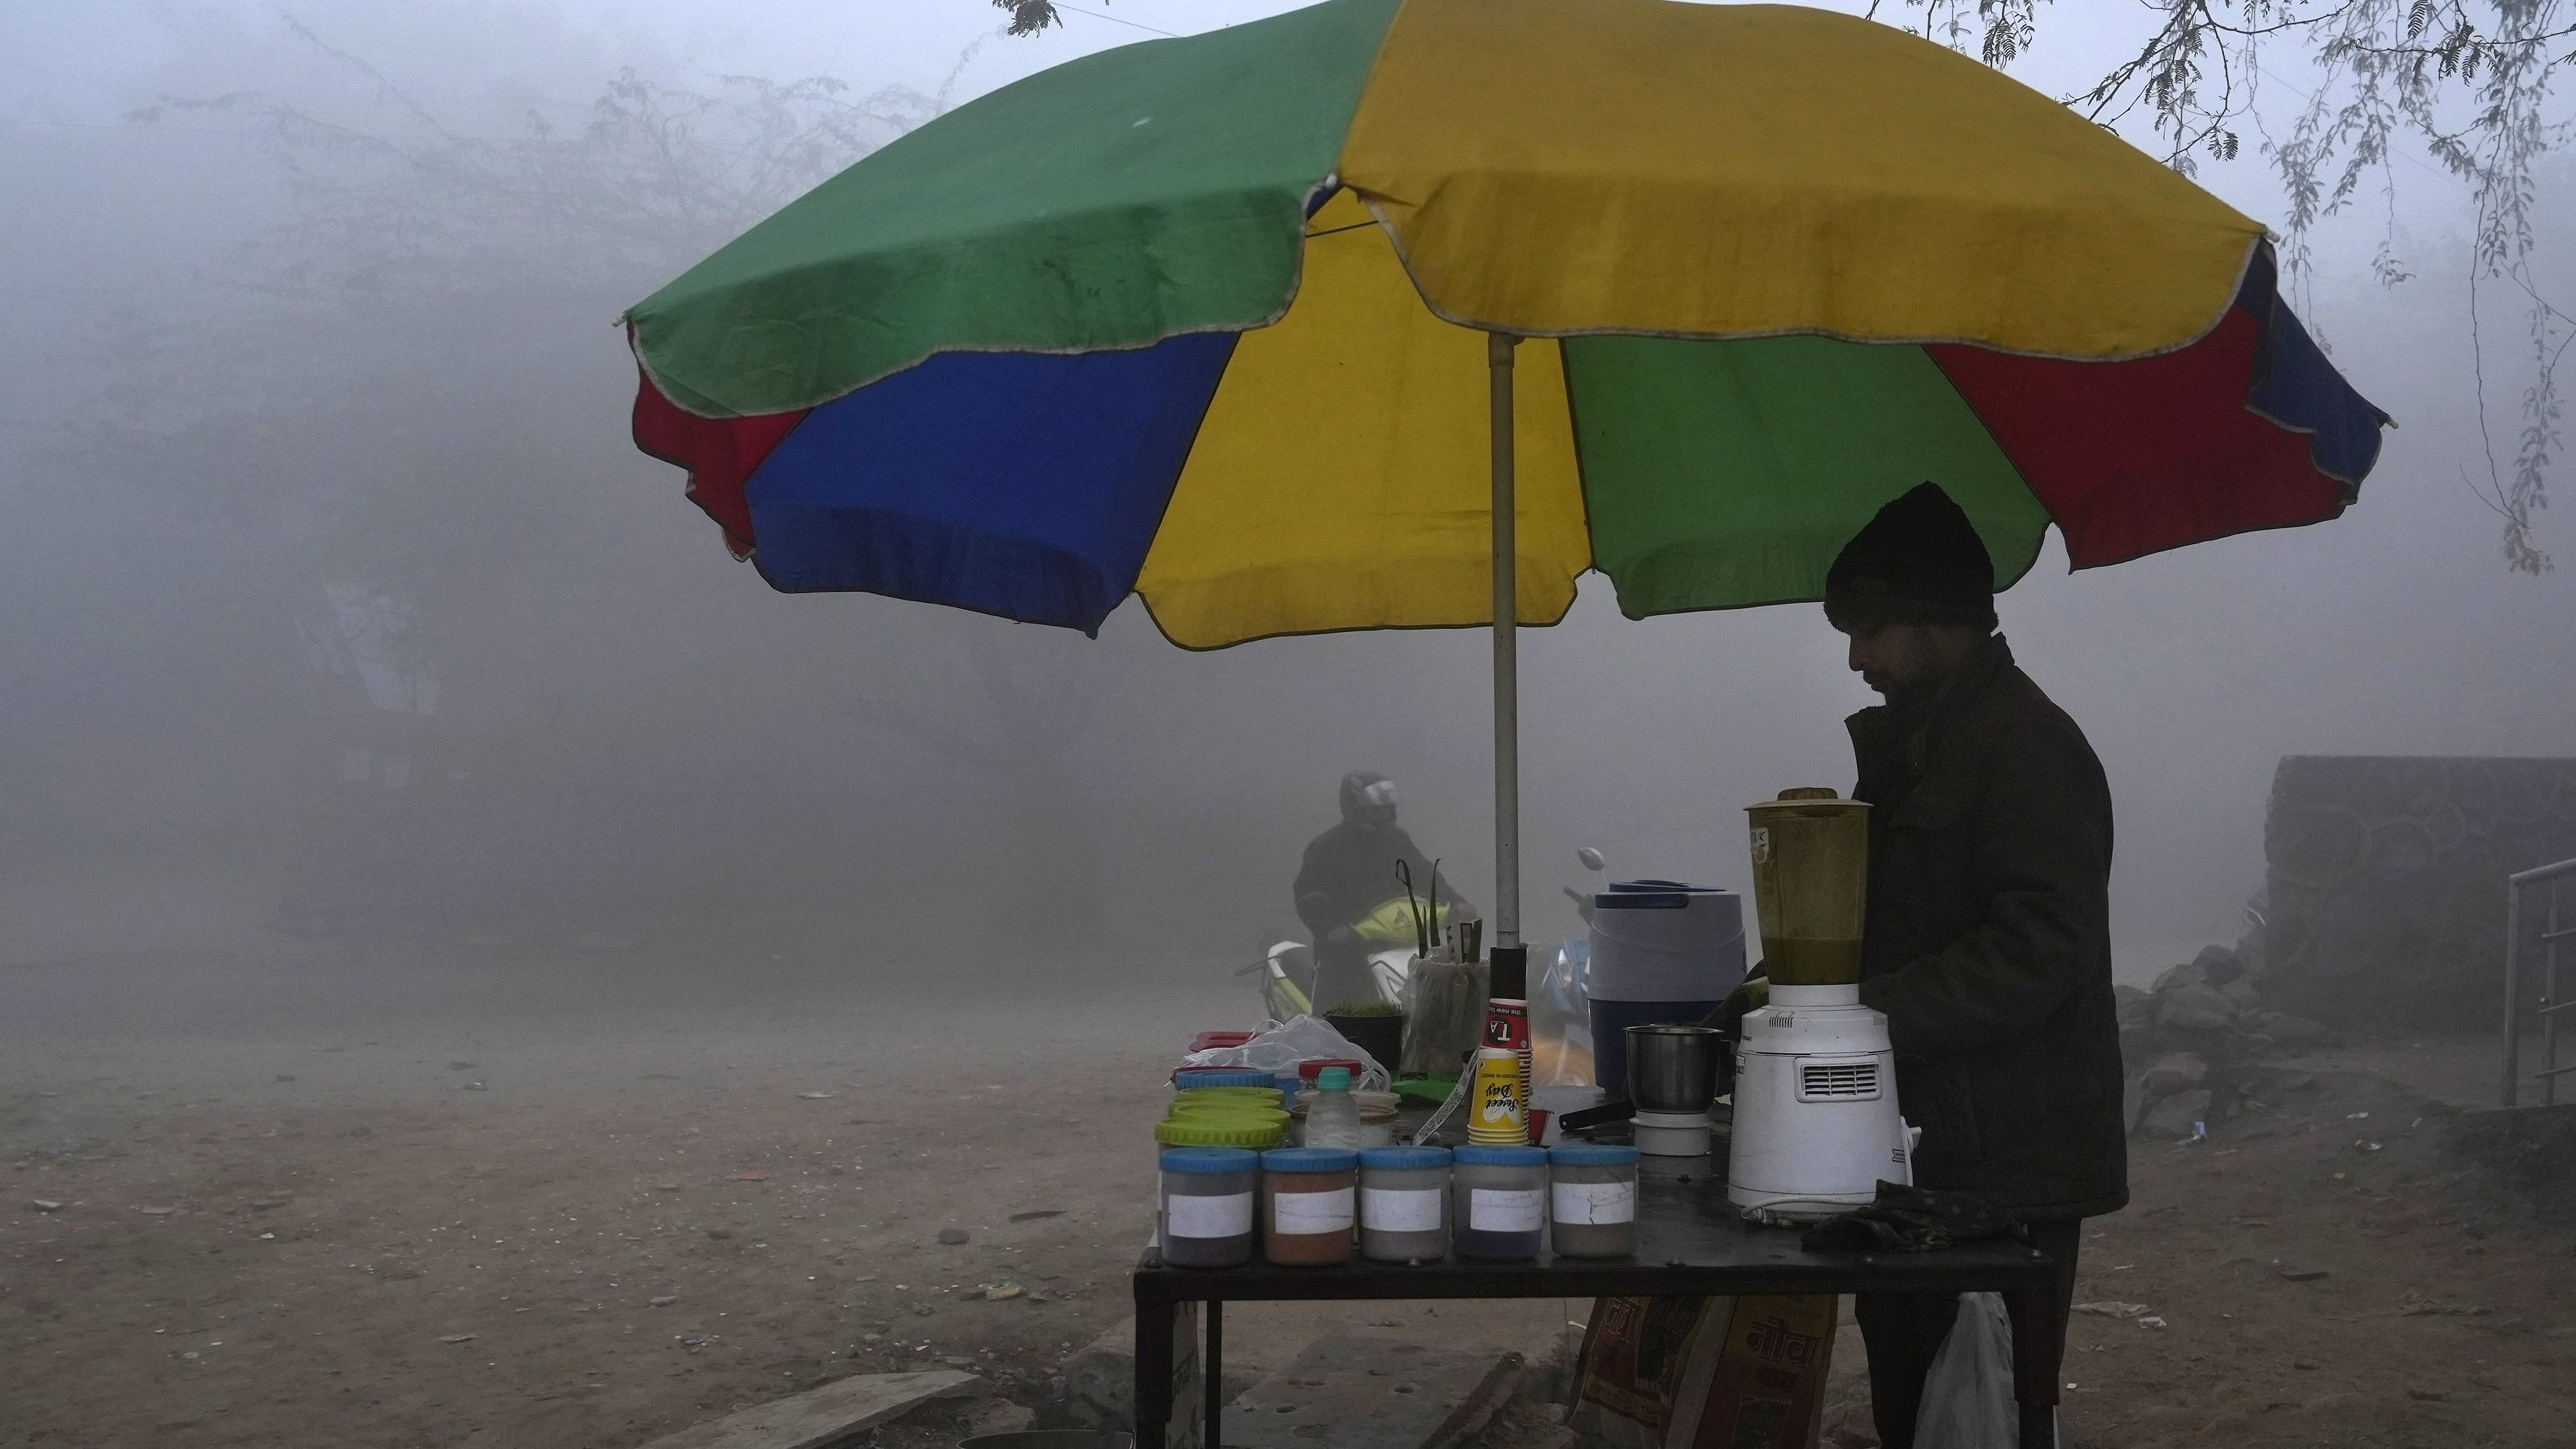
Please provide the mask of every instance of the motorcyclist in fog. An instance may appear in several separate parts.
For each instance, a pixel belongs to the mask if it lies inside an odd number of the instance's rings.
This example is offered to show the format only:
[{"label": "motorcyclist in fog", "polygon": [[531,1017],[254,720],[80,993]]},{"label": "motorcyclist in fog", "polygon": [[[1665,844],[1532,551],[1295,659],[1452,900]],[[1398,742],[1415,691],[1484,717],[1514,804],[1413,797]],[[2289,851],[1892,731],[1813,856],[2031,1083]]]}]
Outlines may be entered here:
[{"label": "motorcyclist in fog", "polygon": [[[1318,1014],[1347,1002],[1377,999],[1367,963],[1370,952],[1385,946],[1361,934],[1359,925],[1405,894],[1395,866],[1402,860],[1427,907],[1434,880],[1433,866],[1398,823],[1394,783],[1375,771],[1355,771],[1342,778],[1339,797],[1341,821],[1309,843],[1293,888],[1298,915],[1313,937],[1316,971],[1312,1000]],[[1436,884],[1444,918],[1469,919],[1477,913],[1444,878]]]}]

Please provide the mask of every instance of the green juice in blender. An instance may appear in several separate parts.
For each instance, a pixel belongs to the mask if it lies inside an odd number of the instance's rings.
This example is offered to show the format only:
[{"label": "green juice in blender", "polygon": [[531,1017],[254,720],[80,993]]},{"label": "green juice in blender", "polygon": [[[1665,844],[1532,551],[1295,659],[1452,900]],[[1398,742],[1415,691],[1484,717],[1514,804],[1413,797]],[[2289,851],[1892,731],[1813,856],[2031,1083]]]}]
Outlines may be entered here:
[{"label": "green juice in blender", "polygon": [[1757,909],[1769,979],[1774,986],[1856,986],[1860,979],[1863,918],[1867,884],[1868,805],[1818,787],[1785,790],[1777,800],[1748,807]]}]

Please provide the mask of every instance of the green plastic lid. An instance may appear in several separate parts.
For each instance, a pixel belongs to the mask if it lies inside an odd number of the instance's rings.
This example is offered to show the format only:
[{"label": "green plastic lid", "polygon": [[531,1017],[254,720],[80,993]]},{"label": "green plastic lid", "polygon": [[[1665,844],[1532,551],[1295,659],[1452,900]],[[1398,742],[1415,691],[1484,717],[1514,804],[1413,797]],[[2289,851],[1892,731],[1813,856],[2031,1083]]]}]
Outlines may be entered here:
[{"label": "green plastic lid", "polygon": [[1283,1099],[1283,1094],[1277,1086],[1216,1086],[1193,1088],[1177,1093],[1172,1100],[1175,1107],[1186,1105],[1194,1107],[1220,1103],[1278,1107]]},{"label": "green plastic lid", "polygon": [[1316,1085],[1319,1090],[1349,1090],[1351,1083],[1351,1073],[1347,1067],[1325,1067],[1318,1074]]},{"label": "green plastic lid", "polygon": [[1218,1117],[1277,1123],[1288,1121],[1288,1112],[1277,1106],[1242,1102],[1206,1104],[1175,1102],[1166,1113],[1166,1120],[1188,1119],[1193,1120]]},{"label": "green plastic lid", "polygon": [[1285,1134],[1285,1114],[1274,1114],[1281,1120],[1271,1121],[1214,1114],[1167,1118],[1155,1126],[1155,1141],[1165,1146],[1237,1147],[1251,1149],[1265,1149],[1277,1146]]}]

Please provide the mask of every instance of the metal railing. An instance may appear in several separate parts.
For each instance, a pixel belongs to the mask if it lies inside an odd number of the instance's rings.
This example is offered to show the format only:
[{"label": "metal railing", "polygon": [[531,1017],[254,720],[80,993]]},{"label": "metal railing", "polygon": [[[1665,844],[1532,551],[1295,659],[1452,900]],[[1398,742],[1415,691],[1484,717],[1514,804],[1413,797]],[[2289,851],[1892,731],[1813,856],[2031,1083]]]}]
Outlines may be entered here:
[{"label": "metal railing", "polygon": [[2509,1109],[2518,1106],[2521,1080],[2520,1049],[2525,1025],[2521,986],[2526,890],[2535,887],[2546,887],[2545,921],[2538,939],[2543,947],[2539,997],[2533,1013],[2541,1023],[2544,1067],[2531,1075],[2542,1084],[2544,1105],[2554,1106],[2558,1077],[2576,1067],[2558,1065],[2557,1014],[2576,1003],[2561,998],[2557,973],[2560,942],[2576,936],[2576,926],[2561,925],[2560,883],[2576,877],[2576,858],[2510,875],[2508,882],[2506,934],[2504,1035],[2502,1057],[2501,1105]]}]

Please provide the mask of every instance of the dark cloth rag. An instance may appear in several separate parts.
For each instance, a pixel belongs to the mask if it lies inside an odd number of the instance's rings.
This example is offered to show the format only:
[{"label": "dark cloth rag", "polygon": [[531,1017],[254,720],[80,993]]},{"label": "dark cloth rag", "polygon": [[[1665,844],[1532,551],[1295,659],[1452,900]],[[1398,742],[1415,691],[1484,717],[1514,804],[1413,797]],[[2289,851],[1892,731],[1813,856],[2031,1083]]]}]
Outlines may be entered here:
[{"label": "dark cloth rag", "polygon": [[2014,1219],[2005,1211],[1967,1192],[1930,1190],[1880,1180],[1874,1202],[1819,1223],[1802,1236],[1802,1246],[1809,1251],[1861,1251],[1920,1252],[2007,1235],[2021,1236]]}]

